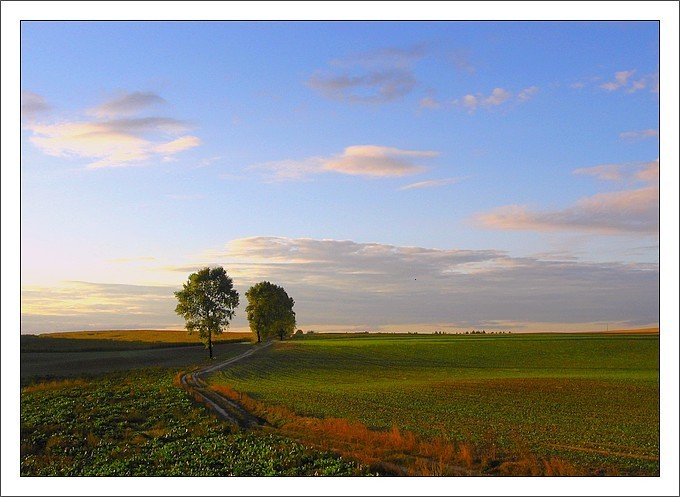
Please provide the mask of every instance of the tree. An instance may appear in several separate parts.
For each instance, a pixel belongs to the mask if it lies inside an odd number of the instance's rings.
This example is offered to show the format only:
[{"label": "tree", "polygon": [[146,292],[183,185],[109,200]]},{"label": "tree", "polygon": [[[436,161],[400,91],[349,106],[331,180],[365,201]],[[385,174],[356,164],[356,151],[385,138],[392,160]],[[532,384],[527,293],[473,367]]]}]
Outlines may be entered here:
[{"label": "tree", "polygon": [[187,331],[191,334],[197,333],[200,339],[209,350],[209,358],[213,358],[212,336],[222,333],[223,329],[228,326],[239,304],[239,294],[233,287],[232,280],[222,267],[206,267],[195,273],[190,274],[181,291],[175,292],[178,303],[174,312],[184,317]]},{"label": "tree", "polygon": [[292,334],[296,327],[295,312],[293,311],[294,301],[283,288],[267,281],[263,281],[252,286],[245,294],[248,300],[246,311],[251,331],[256,334],[258,344],[264,338],[271,336],[279,336],[280,340]]}]

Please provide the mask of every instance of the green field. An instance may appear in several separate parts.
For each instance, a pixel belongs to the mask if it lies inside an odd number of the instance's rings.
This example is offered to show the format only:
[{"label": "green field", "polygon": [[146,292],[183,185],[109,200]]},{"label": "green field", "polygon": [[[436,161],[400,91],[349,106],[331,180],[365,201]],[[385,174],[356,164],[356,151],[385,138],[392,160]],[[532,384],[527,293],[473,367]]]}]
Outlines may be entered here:
[{"label": "green field", "polygon": [[37,384],[21,389],[21,456],[20,471],[22,476],[255,476],[364,475],[368,469],[330,453],[312,449],[294,441],[271,434],[240,432],[230,425],[219,421],[203,407],[194,403],[184,391],[172,383],[177,371],[158,369],[149,369],[123,373],[114,373],[87,380],[74,379],[57,382]]},{"label": "green field", "polygon": [[569,462],[588,474],[618,474],[653,475],[659,473],[659,334],[641,334],[507,335],[462,335],[444,336],[410,335],[309,336],[285,342],[213,376],[213,382],[227,385],[263,403],[285,407],[302,416],[345,418],[358,421],[375,430],[388,430],[395,426],[423,437],[440,437],[481,447],[493,445],[509,453],[527,449],[543,458],[556,457]]}]

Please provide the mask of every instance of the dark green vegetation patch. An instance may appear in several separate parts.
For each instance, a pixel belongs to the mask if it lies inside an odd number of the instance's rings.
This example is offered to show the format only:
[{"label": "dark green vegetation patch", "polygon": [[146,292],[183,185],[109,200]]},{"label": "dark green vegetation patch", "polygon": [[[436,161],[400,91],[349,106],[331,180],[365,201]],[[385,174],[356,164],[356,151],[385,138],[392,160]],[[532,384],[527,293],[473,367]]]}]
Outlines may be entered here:
[{"label": "dark green vegetation patch", "polygon": [[185,391],[172,384],[173,371],[153,369],[108,375],[90,380],[70,380],[48,384],[36,384],[21,390],[21,476],[185,476],[360,475],[366,473],[366,469],[328,452],[320,452],[281,437],[258,433],[243,433],[220,421],[190,400]]}]

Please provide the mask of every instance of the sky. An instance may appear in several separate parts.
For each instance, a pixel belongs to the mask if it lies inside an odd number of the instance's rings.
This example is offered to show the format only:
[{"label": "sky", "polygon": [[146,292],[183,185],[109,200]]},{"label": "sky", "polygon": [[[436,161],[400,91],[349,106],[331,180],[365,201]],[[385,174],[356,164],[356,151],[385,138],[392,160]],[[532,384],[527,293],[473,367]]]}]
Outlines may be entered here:
[{"label": "sky", "polygon": [[[245,290],[263,279],[283,286],[294,299],[299,328],[310,330],[433,331],[439,330],[564,331],[661,326],[661,381],[670,387],[661,397],[662,420],[677,420],[678,232],[678,3],[646,2],[395,2],[380,2],[164,2],[57,2],[2,2],[2,299],[3,441],[3,488],[17,476],[5,463],[19,423],[16,392],[19,334],[91,329],[182,328],[173,296],[191,272],[207,265],[225,266],[242,298],[231,330],[247,330]],[[641,495],[675,494],[663,477],[651,487],[647,481],[621,483]],[[674,475],[678,451],[662,444],[662,474]],[[92,495],[90,487],[61,489],[51,482],[39,491]],[[373,482],[342,480],[348,493],[364,494]],[[587,481],[589,494],[610,494],[612,482]],[[394,493],[419,494],[422,482],[402,481]],[[172,489],[191,495],[204,486],[174,480]],[[300,493],[299,482],[276,482],[276,492]],[[678,427],[664,421],[662,431],[672,441]],[[559,485],[583,493],[578,477]],[[427,485],[428,493],[446,495],[449,486]],[[34,496],[26,481],[16,482],[15,491]],[[466,488],[471,495],[488,490],[476,483]],[[137,19],[143,22],[92,22],[98,19]],[[242,19],[228,22],[181,22],[187,20]],[[554,492],[538,485],[536,496]],[[501,494],[515,488],[503,481]],[[307,495],[325,494],[321,485]],[[249,496],[254,486],[238,487]],[[521,480],[516,492],[527,494]]]},{"label": "sky", "polygon": [[295,301],[298,327],[304,330],[433,331],[575,331],[660,326],[660,34],[658,22],[538,21],[121,22],[23,21],[20,33],[20,225],[21,333],[100,329],[182,329],[174,294],[191,273],[205,266],[224,266],[242,297],[230,330],[247,330],[245,291],[263,279],[283,286]]}]

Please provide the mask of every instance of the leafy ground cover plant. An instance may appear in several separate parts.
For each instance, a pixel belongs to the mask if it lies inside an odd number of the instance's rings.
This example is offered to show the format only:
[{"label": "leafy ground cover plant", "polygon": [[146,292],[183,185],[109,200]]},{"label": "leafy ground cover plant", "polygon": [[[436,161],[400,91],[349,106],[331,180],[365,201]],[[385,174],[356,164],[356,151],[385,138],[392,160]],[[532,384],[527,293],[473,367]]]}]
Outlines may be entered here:
[{"label": "leafy ground cover plant", "polygon": [[367,468],[328,451],[320,451],[274,434],[240,432],[234,427],[218,420],[202,407],[195,404],[173,381],[176,372],[163,369],[149,369],[123,373],[116,373],[90,379],[70,379],[30,385],[21,391],[21,476],[269,476],[282,475],[295,476],[326,475],[335,476],[368,474]]}]

